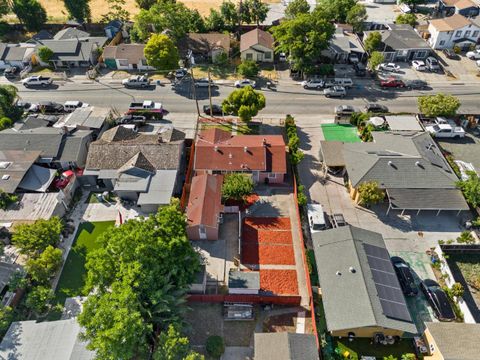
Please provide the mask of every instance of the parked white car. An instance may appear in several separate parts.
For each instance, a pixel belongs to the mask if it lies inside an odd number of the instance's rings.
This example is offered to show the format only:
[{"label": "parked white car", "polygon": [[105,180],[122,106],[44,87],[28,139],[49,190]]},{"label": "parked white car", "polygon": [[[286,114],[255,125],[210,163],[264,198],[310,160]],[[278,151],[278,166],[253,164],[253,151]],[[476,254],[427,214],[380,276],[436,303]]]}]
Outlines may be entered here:
[{"label": "parked white car", "polygon": [[400,71],[400,66],[397,65],[393,63],[383,63],[379,65],[377,69],[389,72],[396,72]]},{"label": "parked white car", "polygon": [[431,133],[434,137],[441,138],[461,138],[465,137],[465,132],[463,128],[458,126],[453,126],[450,124],[434,124],[436,125],[426,126],[426,130]]},{"label": "parked white car", "polygon": [[424,61],[418,60],[413,60],[412,62],[412,66],[415,70],[420,71],[426,71],[427,69],[427,68]]},{"label": "parked white car", "polygon": [[46,87],[52,84],[53,82],[52,78],[48,77],[40,76],[31,76],[22,80],[21,83],[26,87],[32,87],[37,86]]},{"label": "parked white car", "polygon": [[326,229],[326,224],[325,217],[322,205],[318,204],[307,204],[307,209],[308,221],[311,233],[315,233]]},{"label": "parked white car", "polygon": [[476,50],[467,52],[466,55],[467,58],[474,60],[479,60],[480,58],[480,49],[478,49]]},{"label": "parked white car", "polygon": [[311,79],[307,81],[304,81],[300,84],[302,85],[304,89],[320,89],[324,87],[325,86],[325,82],[323,80],[315,79]]},{"label": "parked white car", "polygon": [[252,80],[247,79],[243,79],[241,80],[236,80],[234,84],[236,88],[242,88],[247,86],[251,86],[253,88],[257,87],[256,86],[256,82]]}]

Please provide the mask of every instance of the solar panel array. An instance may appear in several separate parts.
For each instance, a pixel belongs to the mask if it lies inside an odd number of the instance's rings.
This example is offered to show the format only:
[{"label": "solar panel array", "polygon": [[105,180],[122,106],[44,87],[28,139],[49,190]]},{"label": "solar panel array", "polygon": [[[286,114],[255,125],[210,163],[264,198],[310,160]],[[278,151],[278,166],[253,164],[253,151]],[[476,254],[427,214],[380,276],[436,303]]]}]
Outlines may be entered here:
[{"label": "solar panel array", "polygon": [[411,322],[412,320],[402,291],[396,274],[392,265],[388,251],[384,248],[367,244],[364,244],[364,247],[377,291],[383,311],[384,315],[388,317]]}]

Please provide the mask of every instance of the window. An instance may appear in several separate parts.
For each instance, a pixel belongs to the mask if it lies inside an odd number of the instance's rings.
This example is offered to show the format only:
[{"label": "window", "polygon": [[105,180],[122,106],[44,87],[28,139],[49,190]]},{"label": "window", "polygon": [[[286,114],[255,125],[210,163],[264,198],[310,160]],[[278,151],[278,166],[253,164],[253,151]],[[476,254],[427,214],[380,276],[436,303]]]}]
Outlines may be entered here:
[{"label": "window", "polygon": [[253,58],[253,54],[249,53],[246,54],[246,59],[248,60],[252,60]]},{"label": "window", "polygon": [[473,32],[473,36],[474,38],[478,36],[479,32],[478,30]]},{"label": "window", "polygon": [[445,44],[445,40],[441,40],[439,44],[441,46],[443,46]]},{"label": "window", "polygon": [[118,60],[119,67],[120,66],[128,66],[129,64],[128,60],[127,60],[121,59],[123,60]]},{"label": "window", "polygon": [[427,54],[427,52],[425,51],[417,51],[415,55],[417,59],[418,58],[425,58]]},{"label": "window", "polygon": [[271,59],[272,55],[272,53],[270,52],[266,52],[265,55],[265,59]]},{"label": "window", "polygon": [[463,31],[459,30],[455,33],[455,37],[458,37],[456,38],[461,37],[462,32]]},{"label": "window", "polygon": [[276,173],[269,173],[268,176],[268,178],[272,178],[272,179],[276,178]]},{"label": "window", "polygon": [[263,58],[261,53],[257,53],[257,61],[262,61],[262,57]]},{"label": "window", "polygon": [[467,30],[464,35],[464,37],[469,37],[471,35],[471,31],[469,30]]}]

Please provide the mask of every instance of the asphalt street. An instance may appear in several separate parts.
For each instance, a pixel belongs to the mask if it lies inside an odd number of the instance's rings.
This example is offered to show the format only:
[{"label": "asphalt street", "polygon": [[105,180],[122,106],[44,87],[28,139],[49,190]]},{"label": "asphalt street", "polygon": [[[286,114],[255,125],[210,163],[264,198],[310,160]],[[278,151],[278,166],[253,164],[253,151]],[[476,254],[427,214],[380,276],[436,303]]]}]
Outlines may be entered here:
[{"label": "asphalt street", "polygon": [[[377,85],[367,82],[362,85],[357,85],[348,91],[348,95],[343,99],[324,97],[322,91],[304,89],[297,83],[279,84],[276,90],[261,88],[266,97],[266,107],[258,116],[265,117],[282,114],[305,115],[332,114],[335,106],[341,104],[347,104],[362,108],[366,103],[374,102],[386,105],[393,112],[417,112],[417,97],[422,95],[443,92],[461,97],[461,105],[460,112],[467,113],[478,113],[480,108],[479,100],[480,90],[479,85],[461,83],[457,85],[445,83],[440,83],[427,90],[423,91],[396,89],[381,89]],[[44,100],[56,101],[62,103],[68,100],[78,100],[97,106],[110,106],[123,113],[128,107],[129,103],[133,101],[152,100],[162,102],[165,109],[171,113],[196,113],[196,108],[193,90],[190,83],[186,83],[174,90],[170,84],[162,86],[154,86],[146,90],[125,89],[119,81],[95,82],[85,80],[73,82],[69,81],[56,83],[54,87],[47,89],[27,89],[19,84],[15,84],[19,89],[21,99],[34,102]],[[212,102],[218,104],[234,90],[233,85],[224,84],[212,89]],[[200,106],[200,111],[204,104],[208,104],[208,89],[199,87],[196,91]]]}]

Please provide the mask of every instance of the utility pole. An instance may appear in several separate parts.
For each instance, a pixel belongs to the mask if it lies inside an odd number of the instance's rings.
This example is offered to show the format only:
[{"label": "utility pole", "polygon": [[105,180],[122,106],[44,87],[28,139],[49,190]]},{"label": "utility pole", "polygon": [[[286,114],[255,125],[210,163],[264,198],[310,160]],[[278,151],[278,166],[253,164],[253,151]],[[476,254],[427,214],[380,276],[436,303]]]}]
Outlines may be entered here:
[{"label": "utility pole", "polygon": [[211,81],[210,66],[208,69],[208,93],[209,97],[210,111],[210,116],[213,117],[213,108],[212,104],[211,87]]},{"label": "utility pole", "polygon": [[191,72],[192,84],[194,99],[195,99],[197,111],[198,117],[200,117],[200,110],[196,93],[195,81],[193,71],[193,67],[190,68]]}]

